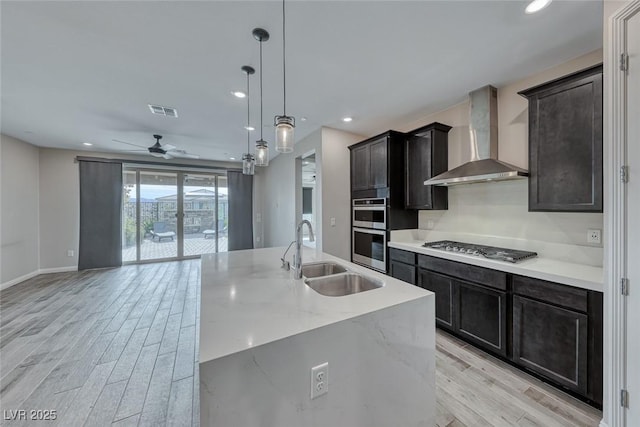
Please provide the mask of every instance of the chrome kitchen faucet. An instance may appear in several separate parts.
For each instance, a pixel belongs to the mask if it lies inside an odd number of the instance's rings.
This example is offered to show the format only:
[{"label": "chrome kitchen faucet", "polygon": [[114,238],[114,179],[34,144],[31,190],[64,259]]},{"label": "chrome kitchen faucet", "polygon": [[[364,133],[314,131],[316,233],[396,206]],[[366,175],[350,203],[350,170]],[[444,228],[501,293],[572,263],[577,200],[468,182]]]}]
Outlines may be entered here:
[{"label": "chrome kitchen faucet", "polygon": [[302,239],[302,227],[305,223],[308,227],[309,231],[309,241],[314,243],[315,239],[311,223],[307,220],[303,220],[296,226],[296,248],[293,261],[294,263],[294,279],[302,279],[302,257],[301,253]]}]

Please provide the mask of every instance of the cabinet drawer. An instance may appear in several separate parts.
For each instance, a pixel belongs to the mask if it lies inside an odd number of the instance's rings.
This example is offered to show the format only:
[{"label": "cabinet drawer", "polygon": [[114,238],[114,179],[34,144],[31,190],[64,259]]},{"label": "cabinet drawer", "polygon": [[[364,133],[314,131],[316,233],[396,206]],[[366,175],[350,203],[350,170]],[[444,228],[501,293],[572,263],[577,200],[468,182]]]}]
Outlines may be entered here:
[{"label": "cabinet drawer", "polygon": [[415,265],[411,265],[400,262],[394,261],[392,260],[390,263],[390,268],[389,275],[397,279],[404,281],[413,285],[416,285],[416,269]]},{"label": "cabinet drawer", "polygon": [[583,312],[587,312],[588,291],[586,290],[527,277],[513,275],[513,293],[520,295],[525,296]]},{"label": "cabinet drawer", "polygon": [[585,395],[587,391],[587,359],[588,353],[587,348],[588,332],[587,315],[541,302],[514,295],[513,300],[513,361],[518,364],[538,373],[570,389]]},{"label": "cabinet drawer", "polygon": [[398,249],[394,248],[389,248],[389,256],[390,260],[395,261],[404,262],[402,263],[410,264],[415,266],[416,262],[416,254],[412,252]]},{"label": "cabinet drawer", "polygon": [[466,264],[425,255],[418,255],[418,263],[419,267],[480,284],[490,287],[502,290],[507,290],[507,273]]}]

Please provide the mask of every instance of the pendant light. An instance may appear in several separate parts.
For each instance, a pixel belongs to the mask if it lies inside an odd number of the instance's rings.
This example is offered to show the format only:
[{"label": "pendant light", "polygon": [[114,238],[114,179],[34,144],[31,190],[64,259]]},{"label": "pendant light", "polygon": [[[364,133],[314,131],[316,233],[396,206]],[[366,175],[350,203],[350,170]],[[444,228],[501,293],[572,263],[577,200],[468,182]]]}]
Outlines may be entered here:
[{"label": "pendant light", "polygon": [[286,51],[285,18],[285,0],[282,1],[283,45],[283,115],[275,116],[274,121],[274,125],[276,130],[275,137],[276,151],[284,153],[289,153],[293,151],[294,143],[295,118],[291,116],[286,116]]},{"label": "pendant light", "polygon": [[255,69],[250,66],[246,65],[241,68],[246,75],[247,79],[246,91],[247,105],[247,122],[246,126],[247,132],[247,152],[243,154],[242,158],[243,168],[243,175],[254,175],[255,169],[255,159],[253,155],[250,150],[250,101],[249,103],[250,95],[250,90],[249,79],[250,75],[255,74]]},{"label": "pendant light", "polygon": [[262,74],[262,43],[269,39],[269,33],[265,30],[261,28],[255,28],[252,33],[255,39],[259,41],[260,47],[260,91],[260,139],[256,141],[255,154],[255,166],[268,166],[269,160],[269,155],[268,144],[263,138],[263,94],[262,83],[263,79]]}]

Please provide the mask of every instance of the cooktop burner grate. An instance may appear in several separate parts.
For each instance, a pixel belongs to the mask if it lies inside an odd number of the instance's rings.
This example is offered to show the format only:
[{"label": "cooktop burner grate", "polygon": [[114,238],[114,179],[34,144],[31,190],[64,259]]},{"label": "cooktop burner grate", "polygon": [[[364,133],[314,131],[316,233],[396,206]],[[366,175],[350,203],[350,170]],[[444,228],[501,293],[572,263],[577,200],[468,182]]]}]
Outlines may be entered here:
[{"label": "cooktop burner grate", "polygon": [[521,261],[538,256],[536,252],[524,251],[510,249],[497,247],[471,244],[445,240],[446,241],[427,242],[422,245],[424,247],[462,254],[509,262],[515,263]]}]

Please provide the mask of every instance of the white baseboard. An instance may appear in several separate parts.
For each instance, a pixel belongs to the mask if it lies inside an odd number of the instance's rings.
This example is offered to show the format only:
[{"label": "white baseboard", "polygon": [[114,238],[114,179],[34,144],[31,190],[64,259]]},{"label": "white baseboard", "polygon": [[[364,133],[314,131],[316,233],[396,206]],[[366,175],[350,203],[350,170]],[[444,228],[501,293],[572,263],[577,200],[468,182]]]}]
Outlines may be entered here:
[{"label": "white baseboard", "polygon": [[16,278],[1,284],[0,285],[0,290],[4,290],[10,287],[42,274],[65,272],[77,271],[77,266],[67,266],[65,267],[46,268],[37,270]]},{"label": "white baseboard", "polygon": [[0,284],[0,290],[4,290],[12,286],[32,278],[35,277],[40,274],[39,270],[35,270],[35,271],[28,273],[24,275],[8,281],[4,283]]},{"label": "white baseboard", "polygon": [[57,273],[62,272],[69,272],[76,271],[78,270],[77,266],[68,266],[64,267],[46,268],[39,270],[39,274]]}]

